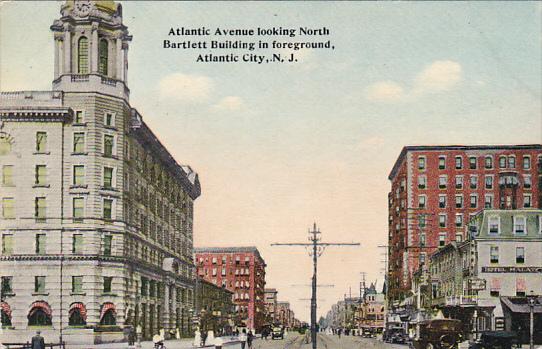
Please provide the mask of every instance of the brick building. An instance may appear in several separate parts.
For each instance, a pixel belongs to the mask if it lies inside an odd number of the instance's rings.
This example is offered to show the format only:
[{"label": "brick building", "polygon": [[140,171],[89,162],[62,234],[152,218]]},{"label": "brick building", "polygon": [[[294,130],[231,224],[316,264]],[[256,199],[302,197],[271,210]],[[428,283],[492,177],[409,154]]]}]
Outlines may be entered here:
[{"label": "brick building", "polygon": [[0,341],[16,342],[29,337],[38,327],[48,342],[58,340],[60,334],[68,343],[74,338],[87,344],[123,340],[123,329],[140,325],[146,338],[158,333],[159,329],[178,330],[188,336],[194,281],[192,234],[193,202],[200,194],[198,175],[189,167],[180,165],[147,126],[142,117],[129,103],[127,52],[132,37],[122,22],[122,7],[113,1],[79,1],[67,0],[61,7],[61,16],[51,27],[54,39],[54,78],[51,91],[1,92],[0,97],[0,191],[1,216],[0,223],[1,247],[0,260],[2,325],[6,327]]},{"label": "brick building", "polygon": [[196,305],[199,310],[200,316],[200,330],[207,331],[212,330],[216,332],[217,330],[230,332],[233,322],[234,307],[233,302],[233,293],[224,287],[221,287],[199,278],[196,289]]},{"label": "brick building", "polygon": [[265,305],[267,321],[266,322],[274,324],[277,320],[277,299],[278,291],[274,288],[266,288],[264,291],[265,299],[264,297],[265,303]]},{"label": "brick building", "polygon": [[216,285],[225,287],[229,290],[233,292],[233,299],[238,317],[246,327],[259,331],[264,324],[265,320],[265,302],[264,298],[265,280],[265,270],[266,264],[256,247],[202,247],[200,248],[195,248],[195,262],[198,276]]},{"label": "brick building", "polygon": [[391,190],[388,196],[389,202],[389,285],[388,296],[391,301],[403,299],[410,289],[412,273],[428,260],[428,256],[440,246],[444,246],[451,241],[460,241],[464,239],[465,225],[475,213],[484,208],[495,208],[508,209],[538,207],[542,205],[541,192],[542,182],[539,168],[542,164],[542,144],[529,145],[475,146],[408,146],[403,148],[389,175]]}]

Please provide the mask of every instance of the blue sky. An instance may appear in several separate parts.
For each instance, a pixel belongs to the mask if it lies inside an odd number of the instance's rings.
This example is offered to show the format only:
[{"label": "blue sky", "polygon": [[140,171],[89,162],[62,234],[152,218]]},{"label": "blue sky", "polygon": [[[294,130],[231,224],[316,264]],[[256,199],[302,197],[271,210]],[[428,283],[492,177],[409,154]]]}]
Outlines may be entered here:
[{"label": "blue sky", "polygon": [[[360,271],[367,271],[369,280],[381,279],[378,245],[387,241],[387,175],[404,144],[492,144],[541,143],[542,134],[541,77],[542,8],[539,2],[171,2],[123,1],[124,21],[134,38],[129,50],[131,102],[180,163],[188,163],[200,173],[204,193],[196,205],[195,244],[199,245],[257,244],[268,264],[268,286],[279,288],[279,297],[290,300],[300,317],[308,319],[309,308],[297,298],[307,298],[308,290],[290,288],[310,273],[310,262],[304,251],[271,249],[270,242],[304,240],[306,230],[316,219],[324,233],[324,240],[360,241],[363,247],[342,251],[327,250],[322,260],[320,280],[337,286],[322,290],[322,314],[351,287],[356,290]],[[172,26],[224,28],[281,27],[328,27],[335,51],[303,51],[297,64],[271,65],[195,63],[195,52],[160,48]],[[49,27],[59,15],[60,2],[2,2],[0,9],[0,89],[4,91],[26,89],[49,89],[53,73],[53,44]]]}]

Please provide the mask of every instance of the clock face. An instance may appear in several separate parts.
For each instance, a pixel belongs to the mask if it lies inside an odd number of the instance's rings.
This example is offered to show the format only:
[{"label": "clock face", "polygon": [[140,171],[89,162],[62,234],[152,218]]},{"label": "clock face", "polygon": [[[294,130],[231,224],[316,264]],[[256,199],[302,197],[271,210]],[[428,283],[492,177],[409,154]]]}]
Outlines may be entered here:
[{"label": "clock face", "polygon": [[89,14],[91,10],[91,4],[90,0],[77,0],[75,4],[75,11],[77,15],[81,16],[85,16]]}]

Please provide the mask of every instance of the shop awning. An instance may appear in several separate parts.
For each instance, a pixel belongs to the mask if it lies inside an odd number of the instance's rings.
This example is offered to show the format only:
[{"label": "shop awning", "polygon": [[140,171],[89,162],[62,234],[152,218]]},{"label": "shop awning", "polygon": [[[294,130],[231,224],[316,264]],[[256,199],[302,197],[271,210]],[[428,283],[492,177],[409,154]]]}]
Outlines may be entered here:
[{"label": "shop awning", "polygon": [[[527,302],[527,297],[501,297],[501,303],[508,308],[511,312],[516,313],[530,313],[531,307]],[[538,314],[542,314],[542,298],[536,298],[535,304],[533,308],[533,312]]]},{"label": "shop awning", "polygon": [[80,302],[76,302],[78,303],[73,303],[70,307],[69,314],[71,315],[75,310],[79,310],[80,313],[82,318],[83,318],[85,321],[87,317],[87,313],[86,308],[84,304]]},{"label": "shop awning", "polygon": [[110,310],[112,310],[115,314],[116,312],[115,305],[112,303],[104,303],[102,307],[101,313],[100,315],[100,319],[102,319],[106,312]]},{"label": "shop awning", "polygon": [[4,302],[1,302],[0,305],[0,310],[5,313],[7,317],[11,319],[11,315],[12,315],[11,309],[8,303]]},{"label": "shop awning", "polygon": [[31,316],[38,310],[42,310],[48,317],[52,316],[52,311],[48,303],[44,301],[37,301],[33,303],[32,304],[30,308],[29,316]]}]

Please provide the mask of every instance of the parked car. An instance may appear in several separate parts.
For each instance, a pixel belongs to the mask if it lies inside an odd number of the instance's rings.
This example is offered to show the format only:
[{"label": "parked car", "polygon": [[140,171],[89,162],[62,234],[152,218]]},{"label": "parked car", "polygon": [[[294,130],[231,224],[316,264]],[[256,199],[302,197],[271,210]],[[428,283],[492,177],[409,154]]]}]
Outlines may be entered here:
[{"label": "parked car", "polygon": [[384,336],[384,341],[390,343],[406,343],[407,339],[407,335],[403,327],[390,327],[385,331]]},{"label": "parked car", "polygon": [[277,338],[284,339],[284,328],[282,327],[274,327],[271,335],[272,339],[273,339]]},{"label": "parked car", "polygon": [[415,349],[450,349],[457,348],[459,343],[462,339],[461,333],[462,331],[462,323],[460,320],[448,319],[434,319],[420,322],[420,331],[419,338],[413,339],[412,344]]},{"label": "parked car", "polygon": [[511,349],[513,344],[516,344],[518,339],[515,332],[497,331],[488,331],[482,333],[479,340],[475,343],[470,346],[469,349]]}]

